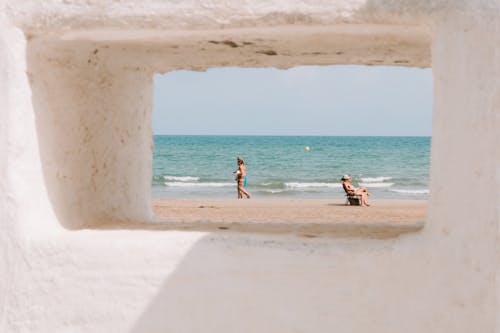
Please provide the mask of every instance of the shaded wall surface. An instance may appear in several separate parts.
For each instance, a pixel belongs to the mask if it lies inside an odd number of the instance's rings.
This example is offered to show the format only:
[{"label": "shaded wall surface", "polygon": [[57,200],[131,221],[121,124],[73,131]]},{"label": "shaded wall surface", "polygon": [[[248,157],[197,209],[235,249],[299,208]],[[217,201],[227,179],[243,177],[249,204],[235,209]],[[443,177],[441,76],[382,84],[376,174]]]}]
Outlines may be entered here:
[{"label": "shaded wall surface", "polygon": [[[11,332],[221,332],[238,331],[249,332],[495,332],[500,330],[498,311],[498,227],[500,212],[500,5],[495,1],[404,1],[398,2],[378,0],[327,1],[205,2],[125,1],[118,2],[46,1],[2,2],[0,29],[0,331]],[[153,72],[231,66],[288,68],[299,65],[329,65],[333,64],[401,65],[432,68],[434,77],[434,104],[429,211],[425,227],[417,232],[382,239],[360,236],[305,238],[286,232],[274,233],[186,231],[156,227],[151,209],[152,130],[151,125]]]}]

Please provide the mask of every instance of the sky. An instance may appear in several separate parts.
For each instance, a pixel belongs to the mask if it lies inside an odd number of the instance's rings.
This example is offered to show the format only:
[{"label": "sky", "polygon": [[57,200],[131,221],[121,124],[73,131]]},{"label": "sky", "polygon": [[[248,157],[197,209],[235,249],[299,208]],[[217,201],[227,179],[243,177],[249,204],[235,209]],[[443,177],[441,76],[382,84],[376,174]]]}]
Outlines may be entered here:
[{"label": "sky", "polygon": [[304,66],[283,70],[272,68],[214,68],[205,72],[175,71],[163,75],[154,74],[154,97],[153,134],[188,135],[302,135],[335,136],[430,136],[433,102],[432,69],[379,66],[338,65],[334,66]]}]

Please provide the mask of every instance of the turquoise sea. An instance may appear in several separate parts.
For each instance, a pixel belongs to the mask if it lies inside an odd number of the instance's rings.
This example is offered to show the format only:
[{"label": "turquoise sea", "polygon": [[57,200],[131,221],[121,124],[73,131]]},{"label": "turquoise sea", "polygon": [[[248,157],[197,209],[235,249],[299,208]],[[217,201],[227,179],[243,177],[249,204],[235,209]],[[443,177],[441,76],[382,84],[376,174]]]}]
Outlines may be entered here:
[{"label": "turquoise sea", "polygon": [[232,173],[236,168],[236,156],[244,157],[247,167],[247,190],[256,198],[342,198],[344,194],[340,179],[346,173],[352,177],[355,186],[366,186],[373,194],[373,199],[427,199],[428,193],[429,160],[430,150],[430,137],[346,137],[282,136],[206,136],[154,135],[153,173],[152,190],[154,197],[179,198],[205,198],[236,197],[236,183]]}]

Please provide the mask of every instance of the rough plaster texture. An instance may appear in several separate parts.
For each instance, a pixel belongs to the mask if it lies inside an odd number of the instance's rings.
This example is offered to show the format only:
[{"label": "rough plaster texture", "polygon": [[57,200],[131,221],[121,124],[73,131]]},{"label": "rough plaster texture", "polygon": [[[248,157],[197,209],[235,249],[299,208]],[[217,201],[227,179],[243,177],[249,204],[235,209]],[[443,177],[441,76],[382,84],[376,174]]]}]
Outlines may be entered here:
[{"label": "rough plaster texture", "polygon": [[[0,196],[0,332],[235,332],[500,332],[498,230],[500,211],[500,4],[496,1],[400,1],[378,0],[326,1],[82,1],[11,1],[0,2]],[[285,68],[301,64],[337,64],[341,63],[432,66],[435,85],[429,212],[426,225],[421,231],[388,239],[321,237],[312,240],[291,235],[161,230],[127,227],[127,222],[150,222],[152,74],[181,68],[202,70],[214,66],[269,66]],[[96,224],[120,220],[120,229],[92,229]]]}]

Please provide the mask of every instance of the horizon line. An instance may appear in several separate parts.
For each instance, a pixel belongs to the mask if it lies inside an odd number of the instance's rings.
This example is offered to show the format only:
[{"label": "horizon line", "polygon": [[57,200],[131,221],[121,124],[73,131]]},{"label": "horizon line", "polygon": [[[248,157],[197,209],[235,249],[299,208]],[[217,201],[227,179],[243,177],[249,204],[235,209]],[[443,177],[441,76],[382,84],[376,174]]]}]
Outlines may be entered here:
[{"label": "horizon line", "polygon": [[432,137],[432,135],[364,135],[366,134],[360,135],[326,135],[296,134],[297,135],[289,134],[174,134],[154,133],[153,136],[252,136],[283,137]]}]

